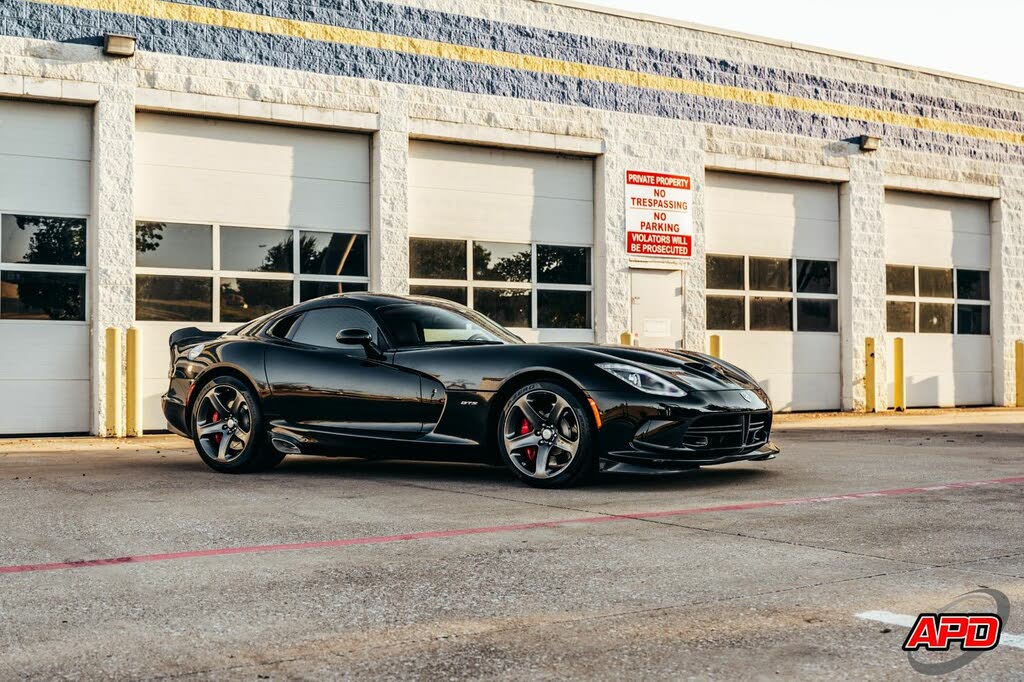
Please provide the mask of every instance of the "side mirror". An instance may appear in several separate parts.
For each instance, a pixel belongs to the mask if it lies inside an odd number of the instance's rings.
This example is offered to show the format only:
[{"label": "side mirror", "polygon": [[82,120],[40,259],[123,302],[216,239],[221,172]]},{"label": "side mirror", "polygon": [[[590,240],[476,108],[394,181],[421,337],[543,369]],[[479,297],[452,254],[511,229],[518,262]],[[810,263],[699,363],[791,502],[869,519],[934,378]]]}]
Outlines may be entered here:
[{"label": "side mirror", "polygon": [[380,350],[373,341],[372,334],[367,330],[360,328],[350,328],[341,330],[337,333],[336,339],[339,344],[346,345],[357,345],[363,347],[368,357],[380,359],[383,355]]},{"label": "side mirror", "polygon": [[360,345],[365,346],[372,343],[372,336],[370,332],[361,328],[350,328],[341,330],[336,334],[336,339],[339,344],[346,345]]}]

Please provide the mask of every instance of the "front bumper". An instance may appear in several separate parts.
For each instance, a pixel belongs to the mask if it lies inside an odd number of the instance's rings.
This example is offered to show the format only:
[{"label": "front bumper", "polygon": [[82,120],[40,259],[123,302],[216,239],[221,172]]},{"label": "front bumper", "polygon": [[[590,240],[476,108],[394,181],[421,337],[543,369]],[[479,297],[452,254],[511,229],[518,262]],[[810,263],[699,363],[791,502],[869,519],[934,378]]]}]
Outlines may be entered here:
[{"label": "front bumper", "polygon": [[700,467],[740,461],[773,459],[780,449],[771,442],[772,412],[767,396],[762,391],[746,390],[693,392],[682,398],[667,398],[635,392],[591,393],[601,416],[602,426],[598,433],[602,471],[645,473],[684,471]]}]

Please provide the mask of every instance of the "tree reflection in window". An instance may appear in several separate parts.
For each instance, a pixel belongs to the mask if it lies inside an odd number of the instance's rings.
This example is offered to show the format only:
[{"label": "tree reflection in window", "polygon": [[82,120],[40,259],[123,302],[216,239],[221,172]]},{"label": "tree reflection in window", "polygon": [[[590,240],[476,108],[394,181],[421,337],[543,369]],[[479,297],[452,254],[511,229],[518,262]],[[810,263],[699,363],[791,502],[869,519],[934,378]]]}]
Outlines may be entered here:
[{"label": "tree reflection in window", "polygon": [[[4,262],[36,266],[86,266],[86,220],[79,218],[72,218],[20,215],[4,215],[0,221],[0,253]],[[5,319],[85,320],[85,274],[48,272],[34,269],[26,271],[4,271],[0,285],[0,315]]]},{"label": "tree reflection in window", "polygon": [[236,322],[244,322],[285,307],[292,305],[292,282],[288,280],[271,280],[225,277],[220,280],[221,284],[221,321]]},{"label": "tree reflection in window", "polygon": [[590,284],[590,249],[586,247],[558,246],[539,244],[537,248],[537,259],[538,281],[542,283],[561,284]]},{"label": "tree reflection in window", "polygon": [[163,232],[166,228],[166,223],[152,222],[138,222],[136,225],[136,249],[137,253],[145,253],[155,251],[159,248],[160,243],[163,239]]},{"label": "tree reflection in window", "polygon": [[518,282],[530,282],[532,274],[532,258],[530,245],[481,242],[473,242],[473,266],[475,279],[487,281]]},{"label": "tree reflection in window", "polygon": [[367,273],[367,238],[365,234],[310,232],[303,231],[300,237],[300,274],[307,274],[337,276],[354,276],[365,277]]},{"label": "tree reflection in window", "polygon": [[84,219],[19,215],[4,215],[2,220],[0,252],[4,262],[45,265],[82,266],[86,265],[86,232]]},{"label": "tree reflection in window", "polygon": [[19,319],[85,321],[85,273],[60,273],[33,271],[5,271],[0,274],[0,319]]},{"label": "tree reflection in window", "polygon": [[467,276],[466,267],[466,240],[449,240],[425,238],[410,238],[410,277],[416,278],[464,280]]}]

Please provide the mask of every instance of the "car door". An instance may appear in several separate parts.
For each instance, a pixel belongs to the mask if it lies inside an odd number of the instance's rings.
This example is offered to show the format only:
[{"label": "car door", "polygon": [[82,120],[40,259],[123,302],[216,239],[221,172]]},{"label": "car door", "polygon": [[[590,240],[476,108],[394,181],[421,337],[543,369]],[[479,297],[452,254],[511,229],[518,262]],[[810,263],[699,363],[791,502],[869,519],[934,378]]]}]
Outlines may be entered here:
[{"label": "car door", "polygon": [[266,370],[272,393],[269,402],[270,412],[295,426],[356,438],[416,438],[423,430],[421,384],[420,374],[385,361],[369,358],[361,346],[342,346],[334,339],[340,329],[361,328],[371,332],[377,341],[380,337],[378,326],[368,312],[349,306],[334,306],[307,310],[293,323],[285,338],[269,343],[266,357]]}]

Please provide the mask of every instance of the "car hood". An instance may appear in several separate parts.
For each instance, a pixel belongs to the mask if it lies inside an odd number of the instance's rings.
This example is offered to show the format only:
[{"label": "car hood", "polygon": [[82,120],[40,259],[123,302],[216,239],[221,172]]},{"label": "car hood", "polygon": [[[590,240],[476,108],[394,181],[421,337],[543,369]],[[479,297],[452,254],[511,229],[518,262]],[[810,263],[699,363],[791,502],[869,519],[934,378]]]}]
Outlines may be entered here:
[{"label": "car hood", "polygon": [[680,350],[658,350],[616,345],[584,344],[558,344],[572,347],[605,357],[607,362],[619,361],[638,365],[669,376],[684,385],[691,391],[753,390],[761,392],[760,386],[749,374],[735,366],[709,355],[692,351]]}]

